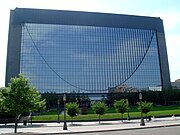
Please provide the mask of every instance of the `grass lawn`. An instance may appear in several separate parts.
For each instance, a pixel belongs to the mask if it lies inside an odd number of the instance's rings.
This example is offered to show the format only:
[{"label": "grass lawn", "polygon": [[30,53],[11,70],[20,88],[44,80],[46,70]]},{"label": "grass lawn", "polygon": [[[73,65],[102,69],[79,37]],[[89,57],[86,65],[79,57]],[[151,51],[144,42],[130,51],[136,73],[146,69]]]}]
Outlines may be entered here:
[{"label": "grass lawn", "polygon": [[[153,106],[152,111],[156,111],[171,110],[176,110],[180,109],[179,106]],[[58,109],[53,109],[52,111],[41,113],[41,115],[57,115],[57,111],[56,110]],[[138,111],[137,106],[131,106],[129,112],[139,112],[139,109]],[[114,107],[109,107],[106,113],[116,113],[116,109],[115,111]],[[88,108],[88,114],[94,114],[94,110],[93,112],[92,108]]]},{"label": "grass lawn", "polygon": [[[153,116],[172,115],[175,115],[180,114],[180,111],[179,106],[156,106],[158,107],[153,107],[152,111],[147,114]],[[56,121],[58,116],[57,117],[57,112],[53,112],[55,111],[51,112],[43,113],[41,115],[37,116],[33,116],[33,120],[36,121]],[[94,114],[95,113],[91,110],[93,109],[89,109],[88,111],[88,115],[78,115],[78,116],[73,118],[73,120],[96,120],[98,119],[98,115]],[[109,108],[109,109],[105,115],[101,116],[102,119],[110,119],[121,118],[121,114],[120,113],[116,113],[113,107],[111,108]],[[137,107],[131,107],[131,109],[129,113],[130,115],[130,117],[140,117],[140,113],[137,109]],[[63,120],[64,117],[61,113],[60,118],[60,120]],[[67,114],[67,120],[71,120],[71,119]],[[127,118],[127,113],[125,113],[124,116],[124,118]]]}]

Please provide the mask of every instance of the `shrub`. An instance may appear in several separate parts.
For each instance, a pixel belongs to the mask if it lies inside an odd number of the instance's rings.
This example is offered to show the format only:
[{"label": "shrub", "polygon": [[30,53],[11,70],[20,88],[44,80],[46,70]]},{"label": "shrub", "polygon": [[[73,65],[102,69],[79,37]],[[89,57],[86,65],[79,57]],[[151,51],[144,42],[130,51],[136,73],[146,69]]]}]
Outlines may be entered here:
[{"label": "shrub", "polygon": [[123,122],[123,114],[128,111],[129,107],[129,104],[127,99],[120,99],[122,100],[115,101],[114,105],[115,109],[118,113],[121,113],[121,118]]},{"label": "shrub", "polygon": [[94,104],[93,102],[92,108],[97,115],[99,115],[99,124],[100,122],[100,116],[103,115],[104,115],[108,108],[105,104],[106,103],[100,102],[95,102]]},{"label": "shrub", "polygon": [[66,104],[67,114],[71,117],[72,121],[73,124],[73,117],[77,116],[79,112],[78,105],[78,104],[74,102],[75,103],[68,103]]},{"label": "shrub", "polygon": [[147,117],[147,113],[151,111],[153,103],[152,102],[148,102],[144,101],[146,102],[140,102],[136,103],[138,104],[138,110],[141,111],[142,109],[142,113],[146,114],[146,119]]}]

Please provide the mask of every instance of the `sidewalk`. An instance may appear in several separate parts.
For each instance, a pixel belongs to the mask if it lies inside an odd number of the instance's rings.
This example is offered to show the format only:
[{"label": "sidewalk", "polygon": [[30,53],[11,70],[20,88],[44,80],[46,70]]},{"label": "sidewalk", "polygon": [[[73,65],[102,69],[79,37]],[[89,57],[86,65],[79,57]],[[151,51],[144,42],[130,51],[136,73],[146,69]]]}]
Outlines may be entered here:
[{"label": "sidewalk", "polygon": [[[148,123],[145,119],[145,126],[140,126],[140,120],[132,120],[128,121],[128,120],[121,121],[102,121],[100,125],[98,121],[96,122],[75,122],[72,124],[68,122],[67,124],[68,128],[68,130],[63,130],[63,123],[61,122],[60,124],[56,123],[33,123],[32,125],[24,126],[21,124],[19,124],[18,129],[18,133],[35,134],[63,134],[84,133],[98,132],[109,131],[128,130],[138,129],[147,128],[152,128],[168,126],[175,126],[179,125],[180,127],[180,117],[172,118],[174,117],[167,117],[165,118],[157,118],[153,119],[149,122]],[[0,134],[9,133],[13,133],[14,131],[14,125],[12,124],[7,124],[6,126],[1,124],[0,125]]]}]

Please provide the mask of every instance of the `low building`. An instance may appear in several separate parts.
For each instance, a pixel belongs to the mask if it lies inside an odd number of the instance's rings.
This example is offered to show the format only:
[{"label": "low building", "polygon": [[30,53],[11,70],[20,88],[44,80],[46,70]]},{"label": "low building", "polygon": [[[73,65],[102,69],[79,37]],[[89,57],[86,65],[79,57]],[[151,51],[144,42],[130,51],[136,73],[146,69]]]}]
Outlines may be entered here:
[{"label": "low building", "polygon": [[175,82],[171,82],[172,87],[176,89],[180,89],[180,79],[176,79],[178,80],[175,80]]}]

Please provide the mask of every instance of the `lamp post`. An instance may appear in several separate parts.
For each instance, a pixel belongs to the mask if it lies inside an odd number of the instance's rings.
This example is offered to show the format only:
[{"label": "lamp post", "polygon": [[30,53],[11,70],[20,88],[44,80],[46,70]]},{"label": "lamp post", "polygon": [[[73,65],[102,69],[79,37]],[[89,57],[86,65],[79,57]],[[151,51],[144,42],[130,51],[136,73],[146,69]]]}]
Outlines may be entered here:
[{"label": "lamp post", "polygon": [[142,93],[140,91],[139,96],[140,103],[141,113],[141,119],[140,126],[145,126],[145,123],[143,118],[142,107]]},{"label": "lamp post", "polygon": [[66,103],[66,94],[63,95],[64,107],[64,121],[63,130],[67,130],[66,115],[66,105],[65,107]]},{"label": "lamp post", "polygon": [[59,107],[60,103],[59,97],[57,102],[58,106],[58,119],[57,123],[60,123],[60,117],[59,119],[60,109]]}]

